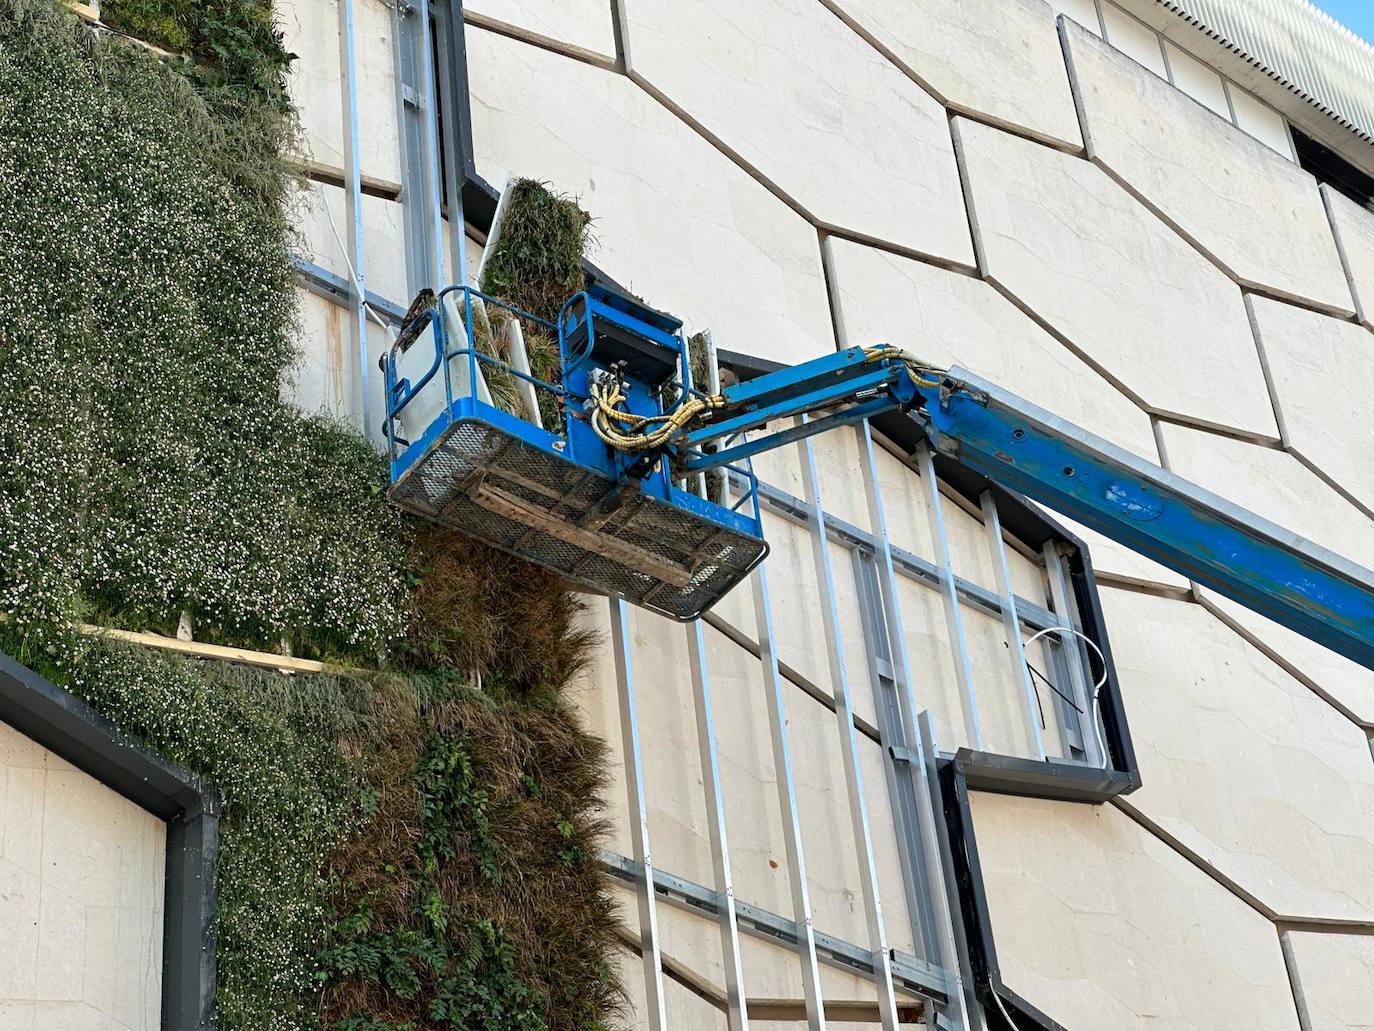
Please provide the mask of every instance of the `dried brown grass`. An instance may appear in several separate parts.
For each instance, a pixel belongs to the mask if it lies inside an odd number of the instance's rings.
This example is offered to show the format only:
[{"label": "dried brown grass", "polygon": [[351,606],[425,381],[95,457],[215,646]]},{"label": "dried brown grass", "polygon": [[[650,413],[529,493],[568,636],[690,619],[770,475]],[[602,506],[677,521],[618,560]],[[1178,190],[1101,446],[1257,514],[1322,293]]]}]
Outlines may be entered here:
[{"label": "dried brown grass", "polygon": [[418,529],[411,542],[410,565],[420,580],[408,602],[408,636],[415,659],[425,666],[454,667],[480,676],[483,689],[498,696],[510,696],[531,702],[548,703],[584,666],[595,637],[575,623],[580,604],[559,576],[441,527],[426,525]]}]

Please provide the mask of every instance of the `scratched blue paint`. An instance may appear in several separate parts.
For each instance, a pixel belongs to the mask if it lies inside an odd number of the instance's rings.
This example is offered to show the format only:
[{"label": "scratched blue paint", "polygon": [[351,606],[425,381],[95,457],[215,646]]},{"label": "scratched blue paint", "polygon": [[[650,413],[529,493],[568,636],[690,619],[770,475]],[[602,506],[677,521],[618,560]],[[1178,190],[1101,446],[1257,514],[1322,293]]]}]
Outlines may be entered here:
[{"label": "scratched blue paint", "polygon": [[1208,587],[1215,590],[1369,668],[1374,668],[1374,573],[1341,568],[1343,561],[1329,562],[1290,547],[1255,528],[1265,521],[1217,511],[1193,493],[1161,478],[1149,480],[1085,441],[1096,439],[1083,432],[1081,440],[1024,417],[1014,404],[983,403],[968,394],[954,394],[943,406],[936,391],[927,393],[928,432],[937,450]]}]

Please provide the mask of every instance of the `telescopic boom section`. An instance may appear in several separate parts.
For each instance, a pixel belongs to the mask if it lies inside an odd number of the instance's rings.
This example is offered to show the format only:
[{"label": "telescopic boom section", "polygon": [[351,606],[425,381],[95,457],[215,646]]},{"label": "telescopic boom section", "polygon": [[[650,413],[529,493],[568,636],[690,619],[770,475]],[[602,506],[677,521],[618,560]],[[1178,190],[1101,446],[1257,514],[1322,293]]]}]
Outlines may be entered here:
[{"label": "telescopic boom section", "polygon": [[[901,358],[873,359],[874,349],[854,349],[765,375],[723,393],[725,417],[684,435],[680,441],[699,450],[687,467],[704,468],[758,453],[837,425],[904,407],[920,426],[932,449],[1091,528],[1369,668],[1374,669],[1374,573],[1126,451],[1000,387],[962,369],[912,374]],[[820,410],[825,415],[713,453],[709,444],[781,418]]]},{"label": "telescopic boom section", "polygon": [[1150,463],[981,378],[956,367],[947,376],[954,389],[922,390],[924,408],[915,414],[935,450],[1292,629],[1366,667],[1374,670],[1374,572]]}]

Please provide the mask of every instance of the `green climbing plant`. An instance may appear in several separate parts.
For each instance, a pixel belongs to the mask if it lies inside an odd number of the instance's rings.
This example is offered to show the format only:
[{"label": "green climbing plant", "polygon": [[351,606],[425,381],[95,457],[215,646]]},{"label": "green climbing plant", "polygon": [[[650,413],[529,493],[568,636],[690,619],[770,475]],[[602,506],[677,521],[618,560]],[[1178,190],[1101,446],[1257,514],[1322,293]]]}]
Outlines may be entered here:
[{"label": "green climbing plant", "polygon": [[8,0],[0,9],[0,238],[0,369],[0,453],[0,606],[38,637],[65,622],[115,620],[128,627],[170,630],[187,611],[202,639],[243,641],[274,649],[284,637],[299,654],[372,656],[401,629],[402,529],[382,496],[384,468],[371,446],[346,427],[299,413],[283,396],[296,364],[293,273],[282,206],[284,180],[268,188],[261,169],[278,167],[275,152],[241,176],[232,169],[251,161],[187,78],[119,41],[96,38],[50,0]]},{"label": "green climbing plant", "polygon": [[[56,0],[0,0],[0,411],[0,646],[91,703],[122,730],[213,783],[222,800],[216,919],[217,1025],[226,1031],[430,1028],[598,1031],[614,1017],[621,995],[610,965],[615,917],[595,863],[604,754],[570,714],[560,692],[583,665],[591,637],[576,624],[577,602],[560,582],[446,533],[405,523],[384,499],[385,463],[351,427],[302,413],[287,400],[298,361],[285,146],[295,130],[281,82],[290,60],[267,5],[249,0],[104,0],[101,17],[121,31],[190,57],[165,62],[119,36],[95,35]],[[331,660],[340,673],[293,677],[149,651],[77,631],[81,623],[171,633],[186,614],[198,639]],[[504,290],[555,292],[578,276],[587,219],[570,202],[530,189],[525,202],[558,217],[539,223],[563,233],[506,260]]]}]

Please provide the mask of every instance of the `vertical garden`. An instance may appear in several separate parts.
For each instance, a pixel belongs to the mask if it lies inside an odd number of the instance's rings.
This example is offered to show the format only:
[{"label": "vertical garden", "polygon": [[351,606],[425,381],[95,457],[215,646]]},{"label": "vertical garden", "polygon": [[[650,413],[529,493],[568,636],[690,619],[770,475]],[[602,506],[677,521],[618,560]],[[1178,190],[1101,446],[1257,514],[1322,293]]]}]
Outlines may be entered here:
[{"label": "vertical garden", "polygon": [[[105,0],[100,17],[117,32],[93,32],[56,0],[0,0],[0,558],[0,641],[7,652],[93,703],[111,721],[212,783],[223,799],[216,916],[217,1024],[222,1029],[352,1028],[593,1029],[615,1026],[620,993],[612,971],[613,917],[595,862],[604,759],[600,743],[579,729],[563,693],[595,644],[576,626],[577,600],[548,574],[403,519],[384,502],[384,463],[347,427],[301,413],[282,399],[296,361],[289,205],[295,184],[286,158],[295,128],[282,80],[290,61],[267,7],[253,0]],[[538,215],[525,220],[500,267],[503,293],[526,300],[577,282],[587,219],[572,203],[527,188]],[[336,674],[292,677],[126,646],[79,629],[90,625],[173,633],[180,622],[201,640],[322,658]],[[164,61],[125,36],[186,56]]]}]

